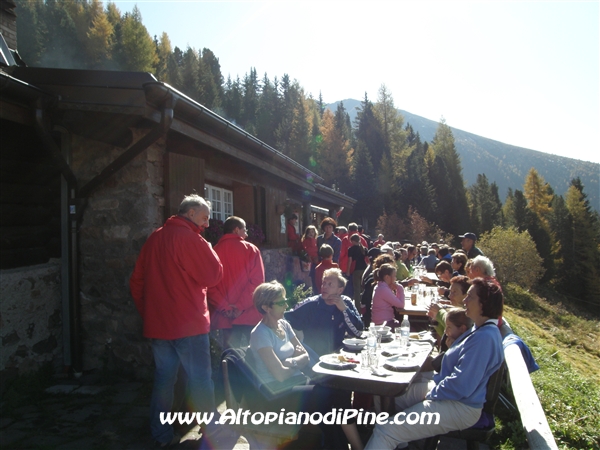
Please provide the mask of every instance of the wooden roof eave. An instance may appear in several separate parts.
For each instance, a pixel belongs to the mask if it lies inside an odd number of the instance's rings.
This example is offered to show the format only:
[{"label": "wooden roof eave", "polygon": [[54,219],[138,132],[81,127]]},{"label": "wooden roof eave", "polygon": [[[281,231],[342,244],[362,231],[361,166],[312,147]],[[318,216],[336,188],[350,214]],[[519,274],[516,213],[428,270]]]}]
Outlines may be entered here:
[{"label": "wooden roof eave", "polygon": [[320,200],[328,202],[335,205],[351,208],[356,204],[357,200],[345,194],[318,183],[315,186],[315,191],[313,194],[314,198]]},{"label": "wooden roof eave", "polygon": [[188,137],[216,149],[230,156],[274,175],[304,190],[315,191],[315,183],[322,181],[320,177],[299,164],[213,112],[165,83],[158,82],[144,84],[148,104],[146,118],[155,122],[160,121],[160,113],[158,108],[170,95],[175,97],[174,119],[171,129]]}]

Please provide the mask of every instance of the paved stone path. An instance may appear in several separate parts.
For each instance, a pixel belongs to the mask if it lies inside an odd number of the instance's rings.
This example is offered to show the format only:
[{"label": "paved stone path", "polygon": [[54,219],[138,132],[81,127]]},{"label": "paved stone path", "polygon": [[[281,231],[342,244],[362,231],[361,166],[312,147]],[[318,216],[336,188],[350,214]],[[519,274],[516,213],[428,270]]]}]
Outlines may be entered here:
[{"label": "paved stone path", "polygon": [[[96,450],[128,449],[133,450],[155,448],[148,429],[149,403],[151,388],[151,383],[119,381],[104,385],[97,378],[92,384],[85,381],[66,381],[48,388],[40,398],[21,402],[17,400],[7,401],[4,397],[0,402],[0,449],[5,450],[15,449]],[[176,448],[197,448],[199,443],[198,426],[184,436],[185,442]],[[438,450],[461,450],[467,448],[464,441],[444,441],[438,446]],[[249,450],[249,445],[242,436],[234,450]],[[221,411],[225,409],[225,403],[218,405]]]}]

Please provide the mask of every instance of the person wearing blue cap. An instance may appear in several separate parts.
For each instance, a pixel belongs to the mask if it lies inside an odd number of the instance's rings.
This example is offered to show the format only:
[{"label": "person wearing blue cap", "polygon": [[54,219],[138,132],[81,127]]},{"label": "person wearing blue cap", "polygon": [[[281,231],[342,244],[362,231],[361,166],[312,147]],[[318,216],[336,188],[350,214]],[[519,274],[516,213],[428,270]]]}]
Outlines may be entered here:
[{"label": "person wearing blue cap", "polygon": [[474,246],[477,239],[476,233],[468,232],[460,236],[462,248],[467,255],[469,259],[473,259],[477,256],[484,256],[484,254],[478,247]]}]

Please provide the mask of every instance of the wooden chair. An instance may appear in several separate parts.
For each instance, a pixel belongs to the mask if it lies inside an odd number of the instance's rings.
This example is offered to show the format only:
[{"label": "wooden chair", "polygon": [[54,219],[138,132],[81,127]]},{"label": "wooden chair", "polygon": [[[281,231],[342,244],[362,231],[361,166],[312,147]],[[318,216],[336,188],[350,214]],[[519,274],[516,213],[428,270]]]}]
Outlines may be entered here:
[{"label": "wooden chair", "polygon": [[[224,351],[222,358],[222,367],[225,397],[227,408],[237,411],[238,409],[256,411],[269,411],[269,400],[279,397],[267,389],[260,383],[255,374],[253,356],[247,348],[237,348]],[[301,425],[274,424],[264,425],[253,425],[249,419],[247,425],[236,425],[235,428],[248,440],[251,449],[276,449],[297,438]]]},{"label": "wooden chair", "polygon": [[468,450],[479,450],[479,444],[487,441],[491,436],[495,429],[494,411],[499,397],[501,388],[503,384],[506,371],[506,364],[504,363],[490,378],[487,385],[486,396],[486,401],[482,410],[482,418],[487,417],[490,423],[484,426],[478,426],[479,422],[472,427],[464,430],[460,430],[452,431],[446,434],[432,437],[425,440],[423,448],[426,450],[436,450],[440,437],[447,437],[466,440]]}]

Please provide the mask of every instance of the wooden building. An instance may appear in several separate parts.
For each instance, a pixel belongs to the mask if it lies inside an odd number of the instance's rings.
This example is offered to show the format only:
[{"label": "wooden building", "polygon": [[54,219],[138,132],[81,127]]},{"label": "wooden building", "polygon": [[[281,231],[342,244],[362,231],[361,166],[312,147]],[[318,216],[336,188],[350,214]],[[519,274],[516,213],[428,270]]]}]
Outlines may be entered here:
[{"label": "wooden building", "polygon": [[275,277],[281,272],[281,258],[289,258],[281,219],[285,211],[300,211],[301,228],[356,202],[352,199],[321,184],[322,178],[166,84],[145,73],[75,70],[21,67],[6,59],[0,68],[1,206],[2,346],[1,371],[18,371],[51,360],[80,371],[116,361],[122,366],[150,368],[151,354],[141,336],[141,323],[129,294],[128,280],[140,249],[148,235],[174,213],[183,196],[195,190],[213,203],[213,217],[222,220],[233,213],[260,227],[267,238],[261,246],[268,276]]}]

